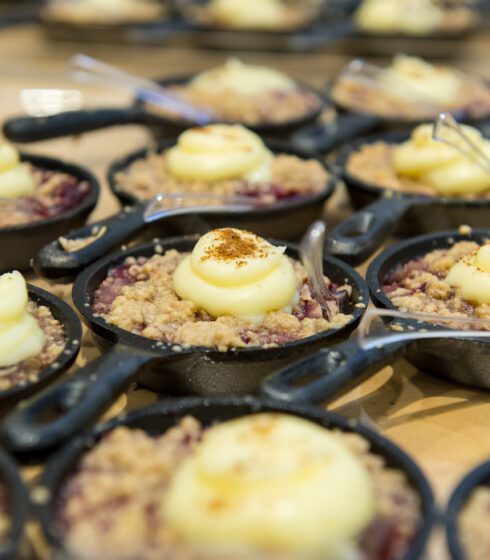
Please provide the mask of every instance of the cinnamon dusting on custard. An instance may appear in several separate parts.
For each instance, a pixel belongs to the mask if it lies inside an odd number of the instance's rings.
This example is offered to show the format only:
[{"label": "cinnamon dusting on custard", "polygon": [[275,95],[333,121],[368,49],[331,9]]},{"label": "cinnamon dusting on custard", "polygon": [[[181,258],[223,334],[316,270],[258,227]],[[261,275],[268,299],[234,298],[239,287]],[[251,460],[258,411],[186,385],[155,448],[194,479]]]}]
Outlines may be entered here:
[{"label": "cinnamon dusting on custard", "polygon": [[216,231],[217,243],[206,250],[205,255],[200,259],[204,261],[211,259],[222,261],[236,261],[237,268],[243,267],[247,262],[242,259],[251,258],[266,258],[268,254],[267,250],[263,245],[258,243],[255,237],[251,232],[245,231],[243,232],[252,236],[242,236],[235,230],[231,228],[226,228]]}]

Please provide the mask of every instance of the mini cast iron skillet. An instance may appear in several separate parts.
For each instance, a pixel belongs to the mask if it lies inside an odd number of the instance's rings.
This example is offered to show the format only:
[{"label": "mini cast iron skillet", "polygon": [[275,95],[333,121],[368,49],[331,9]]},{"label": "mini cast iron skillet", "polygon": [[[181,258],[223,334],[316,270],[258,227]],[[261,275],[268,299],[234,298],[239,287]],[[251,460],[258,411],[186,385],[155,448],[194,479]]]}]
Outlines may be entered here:
[{"label": "mini cast iron skillet", "polygon": [[[46,117],[29,117],[21,116],[12,118],[4,122],[3,131],[5,137],[14,142],[33,142],[65,136],[76,135],[116,125],[137,124],[149,127],[157,138],[166,137],[177,134],[195,124],[168,113],[159,112],[157,107],[145,103],[136,97],[134,103],[128,107],[114,107],[69,111]],[[325,107],[325,102],[322,95],[306,84],[299,84],[303,88],[318,95],[319,105],[302,117],[289,120],[282,123],[265,123],[254,125],[243,124],[249,128],[260,134],[268,136],[284,136],[302,127],[315,121]],[[174,76],[158,80],[162,86],[184,85],[198,74],[191,75]]]},{"label": "mini cast iron skillet", "polygon": [[[490,389],[490,344],[488,340],[472,338],[451,338],[449,331],[445,337],[407,342],[393,342],[367,350],[360,347],[359,343],[355,338],[323,350],[284,369],[264,382],[262,389],[268,397],[289,402],[323,402],[350,388],[403,355],[417,368],[458,383],[484,389]],[[375,305],[389,309],[396,309],[383,291],[384,281],[393,270],[411,260],[421,257],[435,249],[447,248],[460,241],[472,240],[481,243],[490,236],[490,229],[476,230],[469,236],[452,231],[422,236],[399,243],[386,250],[372,262],[368,269],[366,278]],[[428,330],[438,328],[433,324],[422,324],[414,320],[396,321],[405,328],[419,331],[423,328]]]},{"label": "mini cast iron skillet", "polygon": [[[53,447],[82,429],[93,420],[136,380],[153,391],[177,394],[195,394],[204,396],[253,393],[257,391],[263,378],[280,367],[300,357],[305,356],[337,340],[345,339],[357,325],[364,311],[364,307],[356,307],[356,303],[368,304],[368,290],[360,276],[346,264],[329,257],[324,259],[324,269],[329,278],[337,284],[349,283],[354,289],[346,311],[354,318],[341,329],[326,331],[299,341],[287,343],[275,348],[246,348],[222,352],[206,347],[184,347],[165,345],[111,325],[92,311],[94,293],[112,268],[120,264],[128,257],[149,257],[155,254],[155,247],[160,246],[159,251],[172,249],[188,253],[194,247],[197,236],[163,240],[122,251],[104,258],[89,267],[76,279],[73,289],[73,300],[83,319],[91,330],[97,345],[104,351],[103,355],[65,381],[49,389],[9,415],[0,428],[0,436],[9,448],[19,451],[40,451]],[[50,411],[64,413],[52,422],[42,422]],[[298,259],[297,249],[289,245],[286,251],[291,257]]]},{"label": "mini cast iron skillet", "polygon": [[471,200],[460,197],[443,197],[397,192],[365,182],[349,173],[346,166],[351,155],[363,146],[380,141],[392,144],[401,143],[410,137],[411,131],[398,131],[364,138],[350,146],[344,148],[339,157],[338,164],[343,179],[348,189],[353,206],[360,210],[346,219],[331,232],[327,241],[327,251],[355,265],[359,264],[371,256],[381,245],[395,228],[402,234],[410,235],[433,232],[455,228],[464,223],[474,228],[488,227],[490,220],[490,198],[476,198]]},{"label": "mini cast iron skillet", "polygon": [[[146,232],[146,238],[162,237],[162,233],[185,234],[208,231],[218,227],[236,227],[253,231],[263,237],[291,240],[299,239],[311,223],[321,215],[325,201],[334,191],[337,181],[335,173],[320,159],[315,158],[311,154],[276,141],[265,143],[276,154],[282,153],[295,155],[302,159],[316,159],[328,171],[329,177],[323,191],[311,196],[304,196],[295,200],[282,201],[248,211],[224,212],[218,209],[214,212],[201,213],[197,211],[190,215],[182,215],[171,217],[149,224],[144,221],[144,211],[148,202],[142,202],[133,195],[118,187],[117,175],[128,168],[133,162],[144,158],[155,148],[145,148],[115,161],[108,170],[108,181],[112,190],[126,210],[115,215],[71,232],[64,237],[73,239],[82,238],[90,235],[94,228],[108,227],[106,233],[88,246],[75,252],[66,252],[56,240],[45,246],[34,259],[34,267],[38,274],[47,278],[66,281],[71,280],[87,266],[110,251],[119,247],[122,243],[135,237],[140,233]],[[177,143],[176,138],[162,141],[157,145],[157,154]]]},{"label": "mini cast iron skillet", "polygon": [[64,328],[66,344],[64,349],[55,361],[39,373],[36,381],[28,383],[15,385],[8,389],[0,392],[0,412],[21,399],[31,395],[41,389],[54,380],[71,366],[75,360],[80,349],[82,334],[82,326],[74,310],[66,303],[52,294],[35,286],[28,284],[28,291],[29,299],[33,301],[38,305],[48,307],[54,318],[58,320]]},{"label": "mini cast iron skillet", "polygon": [[0,226],[0,273],[14,269],[25,270],[30,268],[30,261],[44,245],[75,228],[81,227],[86,221],[96,204],[99,194],[99,184],[93,175],[83,168],[68,162],[52,158],[25,154],[21,154],[21,159],[37,167],[69,174],[88,184],[89,190],[82,202],[75,207],[57,216],[29,223],[2,228]]},{"label": "mini cast iron skillet", "polygon": [[461,540],[461,534],[459,526],[459,517],[463,509],[474,491],[481,486],[488,486],[490,483],[490,461],[486,461],[467,474],[460,482],[450,498],[446,514],[446,536],[448,545],[452,560],[465,560],[467,556],[464,551]]},{"label": "mini cast iron skillet", "polygon": [[91,449],[104,433],[120,425],[143,430],[152,436],[160,435],[172,427],[183,417],[191,415],[207,426],[255,413],[280,413],[292,415],[308,420],[328,429],[339,429],[344,432],[355,432],[369,441],[371,451],[384,459],[387,467],[401,470],[407,478],[408,482],[420,499],[422,521],[409,550],[402,560],[416,560],[421,558],[423,553],[435,519],[435,507],[432,491],[425,477],[417,465],[408,455],[386,438],[355,421],[345,419],[338,415],[307,407],[286,405],[252,397],[207,398],[192,398],[169,400],[133,412],[123,418],[115,419],[98,427],[88,435],[76,438],[50,460],[40,482],[42,486],[49,489],[51,500],[43,505],[36,506],[36,512],[48,541],[55,551],[67,554],[63,544],[63,539],[57,519],[57,508],[61,491],[69,476],[74,473],[83,455]]},{"label": "mini cast iron skillet", "polygon": [[4,539],[0,540],[0,560],[10,560],[14,558],[19,558],[20,550],[24,533],[24,528],[28,517],[29,503],[27,490],[20,476],[20,468],[8,454],[0,446],[0,485],[5,487],[7,491],[7,506],[10,524]]}]

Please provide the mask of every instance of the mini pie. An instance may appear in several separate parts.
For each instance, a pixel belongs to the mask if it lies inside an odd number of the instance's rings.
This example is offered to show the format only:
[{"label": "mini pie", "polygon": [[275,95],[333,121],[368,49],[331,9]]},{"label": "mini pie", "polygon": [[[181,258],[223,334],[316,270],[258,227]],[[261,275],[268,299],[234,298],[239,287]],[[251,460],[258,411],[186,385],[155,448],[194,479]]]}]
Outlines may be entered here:
[{"label": "mini pie", "polygon": [[[352,177],[360,180],[365,184],[406,193],[469,199],[480,198],[490,198],[490,175],[478,164],[459,152],[454,147],[432,139],[432,125],[427,124],[416,127],[408,141],[398,144],[379,141],[365,143],[350,155],[346,164],[346,172]],[[490,155],[490,141],[483,138],[477,130],[468,126],[460,125],[465,134],[482,151]],[[452,141],[462,145],[462,140],[451,131],[445,131],[445,134],[451,136]]]},{"label": "mini pie", "polygon": [[[281,201],[293,201],[320,193],[325,190],[329,175],[317,160],[304,160],[292,155],[272,154],[257,135],[239,125],[210,125],[205,127],[189,129],[180,135],[176,146],[160,153],[152,153],[145,158],[136,161],[116,176],[117,189],[144,201],[161,192],[170,193],[195,193],[201,195],[199,203],[220,204],[214,199],[206,200],[201,194],[220,195],[244,195],[250,198],[251,203],[270,204]],[[197,203],[190,199],[189,204]]]},{"label": "mini pie", "polygon": [[351,295],[350,285],[338,286],[325,277],[325,281],[332,293],[332,317],[330,321],[324,318],[320,305],[312,294],[303,265],[284,255],[284,248],[276,247],[249,232],[227,228],[207,233],[199,241],[190,255],[173,250],[147,258],[127,258],[125,262],[111,270],[96,292],[92,309],[111,324],[148,338],[170,344],[215,347],[223,351],[230,349],[256,346],[271,347],[298,340],[328,330],[342,327],[351,320],[352,316],[339,311],[337,303],[342,294]]},{"label": "mini pie", "polygon": [[19,154],[10,145],[2,144],[0,150],[0,229],[9,227],[25,225],[58,216],[77,207],[85,198],[89,191],[89,184],[65,173],[36,167],[28,163],[20,162]]},{"label": "mini pie", "polygon": [[420,500],[401,471],[388,468],[381,457],[371,452],[369,442],[360,435],[324,428],[307,420],[285,414],[262,413],[231,420],[205,428],[195,418],[187,416],[161,436],[153,437],[138,429],[119,427],[110,432],[83,457],[75,473],[68,478],[58,498],[58,518],[66,550],[81,560],[101,558],[108,560],[154,560],[165,558],[176,560],[323,560],[327,558],[356,558],[374,560],[397,560],[404,557],[421,523]]}]

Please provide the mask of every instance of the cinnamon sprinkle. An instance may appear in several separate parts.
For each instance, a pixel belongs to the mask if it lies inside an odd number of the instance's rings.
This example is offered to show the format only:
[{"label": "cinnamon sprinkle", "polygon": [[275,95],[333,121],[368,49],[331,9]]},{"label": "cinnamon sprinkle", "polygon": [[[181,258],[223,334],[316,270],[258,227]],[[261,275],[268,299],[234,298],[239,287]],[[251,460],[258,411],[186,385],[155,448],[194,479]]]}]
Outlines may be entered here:
[{"label": "cinnamon sprinkle", "polygon": [[267,248],[257,242],[257,238],[253,233],[246,231],[242,232],[247,235],[243,235],[230,228],[225,228],[214,232],[216,233],[217,243],[212,247],[206,250],[206,254],[200,259],[204,261],[212,258],[221,261],[228,261],[235,260],[237,268],[245,265],[246,261],[237,259],[256,258],[266,258],[268,254]]}]

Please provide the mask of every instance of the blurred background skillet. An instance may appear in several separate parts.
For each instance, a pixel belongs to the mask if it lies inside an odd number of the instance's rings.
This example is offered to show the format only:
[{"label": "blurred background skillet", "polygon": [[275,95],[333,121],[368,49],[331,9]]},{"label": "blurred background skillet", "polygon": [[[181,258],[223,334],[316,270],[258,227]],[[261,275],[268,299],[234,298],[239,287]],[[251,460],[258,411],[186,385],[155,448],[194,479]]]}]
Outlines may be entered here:
[{"label": "blurred background skillet", "polygon": [[[323,350],[273,375],[263,383],[262,390],[270,398],[287,402],[324,402],[346,391],[402,355],[419,369],[469,386],[486,389],[490,388],[490,339],[477,339],[470,334],[464,338],[451,337],[449,330],[439,338],[380,342],[366,348],[362,348],[357,337],[330,348]],[[448,248],[460,241],[475,241],[480,244],[490,238],[490,229],[474,230],[470,235],[463,235],[455,231],[443,232],[417,237],[394,245],[386,250],[371,263],[366,276],[372,299],[376,306],[390,310],[397,309],[384,292],[384,285],[389,275],[401,265],[418,258],[436,249]],[[407,333],[419,331],[423,328],[430,330],[438,329],[434,324],[411,319],[395,322]]]},{"label": "blurred background skillet", "polygon": [[381,134],[363,138],[346,147],[341,151],[336,165],[347,188],[352,205],[358,211],[347,218],[330,232],[327,242],[327,251],[355,266],[365,261],[378,249],[394,230],[401,235],[410,235],[441,231],[458,227],[463,224],[476,228],[488,227],[490,220],[490,197],[477,197],[470,199],[459,196],[447,197],[426,195],[392,190],[366,181],[350,173],[347,166],[352,155],[364,146],[380,142],[391,144],[399,144],[409,139],[412,131],[406,130]]},{"label": "blurred background skillet", "polygon": [[[465,537],[462,532],[460,524],[462,511],[468,503],[474,491],[481,487],[489,488],[490,482],[490,461],[486,461],[478,466],[466,475],[459,483],[450,498],[446,513],[446,536],[448,545],[452,560],[467,560],[471,557],[464,551],[463,541]],[[479,519],[478,521],[485,525],[486,519]],[[474,543],[476,548],[483,551],[483,548],[478,548],[478,543]],[[467,541],[470,536],[466,536]]]},{"label": "blurred background skillet", "polygon": [[[111,189],[126,210],[108,218],[70,232],[65,237],[69,239],[83,239],[96,230],[107,229],[101,237],[82,249],[72,252],[65,251],[57,239],[40,250],[34,260],[34,268],[40,275],[50,279],[70,281],[89,264],[128,241],[143,233],[146,239],[161,237],[162,233],[171,234],[182,234],[208,231],[218,227],[235,227],[247,229],[263,237],[290,240],[296,240],[301,237],[311,223],[321,215],[325,201],[332,195],[337,182],[337,175],[320,159],[316,160],[327,170],[329,176],[323,191],[310,195],[301,195],[295,198],[262,205],[246,210],[229,211],[225,212],[217,206],[214,212],[199,213],[199,207],[192,208],[191,213],[167,217],[152,224],[145,221],[144,214],[148,201],[143,202],[121,187],[118,183],[118,174],[126,170],[134,162],[142,159],[152,152],[158,153],[175,144],[176,139],[162,140],[155,148],[139,150],[112,163],[108,171],[108,181]],[[266,142],[267,147],[277,154],[291,154],[303,159],[315,159],[308,153],[277,141]],[[252,197],[249,204],[253,205]]]},{"label": "blurred background skillet", "polygon": [[316,423],[325,428],[357,433],[369,441],[371,451],[382,457],[387,467],[401,470],[420,499],[422,521],[408,552],[401,560],[419,560],[422,556],[435,519],[435,506],[431,489],[424,475],[414,461],[403,451],[381,435],[354,421],[345,419],[340,416],[311,408],[281,404],[253,397],[232,397],[207,399],[191,398],[166,401],[131,413],[124,418],[120,418],[99,426],[87,435],[75,439],[51,459],[43,475],[40,483],[49,490],[51,498],[48,503],[37,505],[36,512],[48,541],[63,559],[66,552],[57,520],[57,506],[60,492],[68,477],[73,473],[84,454],[91,449],[104,433],[120,425],[143,430],[152,436],[157,436],[174,426],[178,420],[186,416],[193,416],[205,426],[256,413],[277,413],[293,415]]},{"label": "blurred background skillet", "polygon": [[[169,392],[173,394],[194,394],[206,396],[236,394],[254,394],[265,376],[294,360],[317,351],[324,346],[347,338],[357,325],[368,303],[368,288],[358,273],[345,264],[333,258],[323,258],[324,273],[337,285],[349,284],[353,290],[344,312],[352,315],[351,321],[339,329],[330,329],[309,337],[270,348],[252,347],[219,351],[214,348],[193,346],[187,348],[165,345],[109,324],[92,309],[94,294],[111,269],[123,263],[127,257],[150,257],[170,249],[188,252],[194,247],[197,236],[160,240],[108,256],[90,266],[76,279],[73,289],[73,301],[92,333],[97,345],[105,353],[78,372],[19,407],[4,420],[0,429],[0,437],[8,447],[20,452],[36,452],[52,448],[86,427],[98,417],[132,382],[137,381],[155,392]],[[286,254],[299,260],[296,248],[283,242],[274,242],[287,246]]]},{"label": "blurred background skillet", "polygon": [[84,224],[95,207],[99,196],[99,183],[89,171],[77,165],[58,159],[20,153],[21,160],[29,163],[38,168],[67,174],[72,176],[88,185],[89,190],[81,202],[74,207],[55,216],[27,223],[5,227],[0,227],[0,271],[25,270],[30,268],[32,259],[44,245],[75,228],[80,227]]}]

